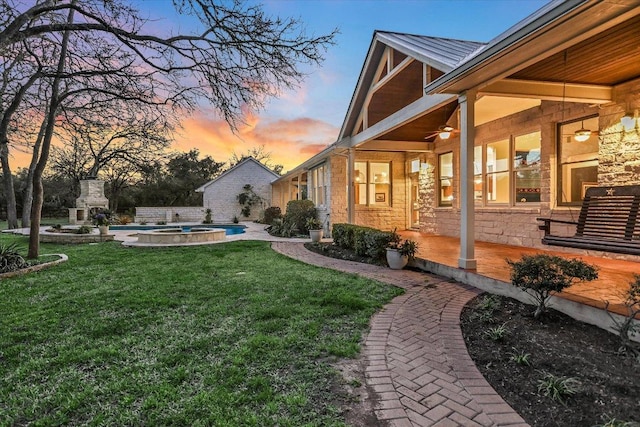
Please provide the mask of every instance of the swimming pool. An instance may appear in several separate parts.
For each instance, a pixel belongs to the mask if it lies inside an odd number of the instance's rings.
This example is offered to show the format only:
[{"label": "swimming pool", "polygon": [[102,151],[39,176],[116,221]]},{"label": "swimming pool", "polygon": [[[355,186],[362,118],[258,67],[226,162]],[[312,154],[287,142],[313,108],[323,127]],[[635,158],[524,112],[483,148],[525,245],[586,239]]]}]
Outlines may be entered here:
[{"label": "swimming pool", "polygon": [[171,229],[181,228],[183,232],[189,231],[193,228],[202,229],[225,229],[225,235],[235,235],[244,233],[246,226],[238,224],[189,224],[179,225],[175,224],[171,225],[143,225],[136,224],[132,225],[110,225],[108,229],[116,231],[118,230],[129,231],[127,230],[136,231],[150,230]]}]

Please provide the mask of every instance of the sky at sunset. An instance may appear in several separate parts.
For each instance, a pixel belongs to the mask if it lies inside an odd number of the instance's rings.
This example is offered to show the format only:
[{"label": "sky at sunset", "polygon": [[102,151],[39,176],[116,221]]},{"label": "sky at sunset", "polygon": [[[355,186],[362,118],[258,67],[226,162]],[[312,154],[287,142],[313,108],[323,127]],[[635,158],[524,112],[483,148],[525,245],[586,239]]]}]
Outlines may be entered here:
[{"label": "sky at sunset", "polygon": [[[487,42],[547,3],[547,0],[418,0],[377,1],[371,0],[267,0],[262,3],[268,15],[297,18],[303,21],[308,34],[326,34],[336,27],[340,31],[335,45],[330,47],[321,68],[304,70],[310,75],[297,90],[284,93],[277,99],[270,100],[263,111],[246,118],[246,123],[234,136],[225,122],[204,106],[202,110],[183,121],[183,128],[177,138],[173,148],[184,152],[197,147],[203,155],[210,155],[217,161],[227,161],[233,153],[242,154],[253,148],[264,145],[265,151],[271,153],[272,163],[284,165],[285,173],[335,141],[347,110],[375,29],[381,30]],[[160,20],[155,24],[184,31],[193,29],[191,22],[174,14],[171,0],[139,0],[135,3],[151,18]],[[15,156],[17,166],[26,166],[25,156]]]}]

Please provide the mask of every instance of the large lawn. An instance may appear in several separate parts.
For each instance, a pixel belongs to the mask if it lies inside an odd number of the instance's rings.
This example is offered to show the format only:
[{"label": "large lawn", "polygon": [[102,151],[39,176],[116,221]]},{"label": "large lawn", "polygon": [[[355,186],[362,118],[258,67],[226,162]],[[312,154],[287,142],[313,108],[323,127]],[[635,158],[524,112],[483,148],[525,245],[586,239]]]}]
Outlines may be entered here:
[{"label": "large lawn", "polygon": [[[336,405],[342,377],[330,366],[337,358],[356,356],[371,315],[402,290],[362,278],[306,265],[273,252],[265,242],[237,242],[198,247],[155,249],[125,248],[114,242],[79,246],[42,245],[42,253],[63,252],[70,256],[67,263],[33,274],[0,281],[0,425],[170,425],[261,426],[344,425],[343,417]],[[26,239],[2,235],[0,243],[17,240],[26,247]]]}]

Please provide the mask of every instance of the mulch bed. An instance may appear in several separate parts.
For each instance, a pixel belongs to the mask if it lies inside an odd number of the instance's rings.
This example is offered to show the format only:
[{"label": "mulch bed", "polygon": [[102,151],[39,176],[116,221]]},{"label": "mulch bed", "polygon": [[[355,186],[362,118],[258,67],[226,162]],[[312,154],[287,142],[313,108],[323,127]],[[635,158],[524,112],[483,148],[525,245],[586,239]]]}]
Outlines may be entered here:
[{"label": "mulch bed", "polygon": [[[478,308],[486,294],[471,301],[463,311],[461,318],[462,329],[469,353],[486,379],[503,398],[532,426],[596,426],[601,425],[622,426],[640,426],[640,361],[631,356],[619,352],[620,343],[618,337],[597,327],[580,322],[554,310],[545,313],[540,320],[535,320],[532,315],[534,307],[509,298],[492,296],[497,303],[493,310]],[[539,382],[549,373],[559,377],[573,378],[578,381],[577,392],[563,402],[555,401],[538,390]],[[502,340],[493,340],[487,336],[487,330],[505,325],[507,332]],[[513,356],[529,353],[529,365],[516,363]],[[634,424],[615,424],[612,420],[630,422]],[[489,310],[491,315],[481,314]]]}]

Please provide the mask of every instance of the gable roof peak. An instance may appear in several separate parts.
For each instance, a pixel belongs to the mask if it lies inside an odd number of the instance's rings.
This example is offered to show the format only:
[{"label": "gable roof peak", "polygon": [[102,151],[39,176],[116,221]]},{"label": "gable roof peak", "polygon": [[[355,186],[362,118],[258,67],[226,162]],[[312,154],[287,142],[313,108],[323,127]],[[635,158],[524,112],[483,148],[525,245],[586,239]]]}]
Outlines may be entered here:
[{"label": "gable roof peak", "polygon": [[482,42],[471,40],[437,36],[420,34],[400,32],[395,31],[379,30],[377,28],[374,32],[374,36],[378,34],[382,35],[386,34],[391,35],[412,37],[419,38],[436,40],[457,42],[468,43],[476,45],[486,45],[486,42]]}]

